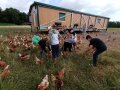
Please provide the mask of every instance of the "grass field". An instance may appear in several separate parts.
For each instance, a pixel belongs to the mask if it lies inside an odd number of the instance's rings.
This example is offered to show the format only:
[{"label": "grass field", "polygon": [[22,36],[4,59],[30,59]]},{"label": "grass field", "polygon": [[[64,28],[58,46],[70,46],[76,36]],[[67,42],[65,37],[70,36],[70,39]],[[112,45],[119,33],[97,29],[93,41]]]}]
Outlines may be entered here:
[{"label": "grass field", "polygon": [[16,24],[10,23],[0,23],[0,26],[12,26]]},{"label": "grass field", "polygon": [[116,31],[120,30],[120,28],[108,28],[108,30],[115,30],[113,31],[118,30]]},{"label": "grass field", "polygon": [[[77,52],[73,52],[67,56],[65,57],[61,56],[59,61],[57,64],[53,64],[53,63],[52,59],[48,58],[41,58],[39,54],[39,47],[32,48],[26,52],[30,54],[30,60],[26,61],[20,61],[19,56],[18,58],[18,53],[23,52],[24,52],[24,48],[19,46],[15,52],[11,53],[8,51],[6,47],[9,46],[7,42],[1,43],[0,44],[0,57],[10,65],[10,71],[11,71],[10,75],[6,78],[1,80],[0,82],[1,86],[1,90],[37,90],[37,86],[41,81],[43,77],[47,74],[49,75],[53,73],[53,74],[57,71],[62,70],[60,69],[65,68],[65,73],[64,84],[62,88],[62,90],[120,90],[120,45],[120,31],[118,30],[113,31],[113,29],[109,29],[107,33],[102,33],[104,32],[98,33],[91,33],[92,36],[95,37],[101,38],[107,44],[108,48],[107,52],[103,53],[99,58],[98,67],[93,67],[89,65],[92,61],[92,56],[91,54],[86,57],[83,57],[82,54],[88,44],[84,38],[83,39],[83,43],[79,45],[80,50],[77,50]],[[1,28],[0,31],[0,35],[4,36],[0,38],[1,41],[6,39],[9,36],[13,36],[17,35],[20,37],[26,36],[29,34],[33,34],[31,33],[29,28],[12,28],[8,29]],[[45,63],[41,65],[36,65],[35,62],[35,56],[37,56],[42,59]],[[55,90],[55,87],[53,83],[49,80],[50,84],[47,90]],[[115,40],[112,39],[116,38],[115,39]],[[109,41],[107,40],[110,39]],[[2,68],[1,71],[2,73]]]}]

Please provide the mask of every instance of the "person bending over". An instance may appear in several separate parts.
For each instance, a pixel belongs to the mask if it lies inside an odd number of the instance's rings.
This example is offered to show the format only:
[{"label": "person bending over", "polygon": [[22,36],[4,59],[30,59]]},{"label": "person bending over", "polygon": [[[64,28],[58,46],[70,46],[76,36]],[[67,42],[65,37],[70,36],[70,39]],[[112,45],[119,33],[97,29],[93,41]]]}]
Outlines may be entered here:
[{"label": "person bending over", "polygon": [[90,43],[89,42],[89,46],[87,50],[83,53],[84,55],[91,51],[92,50],[94,50],[93,57],[93,66],[97,66],[97,62],[99,54],[100,54],[107,50],[107,47],[103,41],[98,38],[93,38],[89,35],[87,35],[86,38]]},{"label": "person bending over", "polygon": [[50,52],[51,51],[50,47],[48,43],[48,39],[46,38],[42,38],[44,39],[41,39],[38,43],[40,47],[40,52],[41,56],[46,55],[46,54],[47,53],[46,46]]}]

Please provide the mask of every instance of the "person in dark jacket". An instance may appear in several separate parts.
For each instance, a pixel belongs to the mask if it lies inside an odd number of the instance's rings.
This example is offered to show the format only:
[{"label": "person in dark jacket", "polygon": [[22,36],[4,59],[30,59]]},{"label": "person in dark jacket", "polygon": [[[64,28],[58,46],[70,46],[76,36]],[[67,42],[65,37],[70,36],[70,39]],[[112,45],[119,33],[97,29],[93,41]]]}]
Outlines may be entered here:
[{"label": "person in dark jacket", "polygon": [[51,49],[48,43],[48,39],[46,38],[42,38],[44,39],[41,39],[38,43],[40,47],[40,52],[41,56],[46,55],[47,52],[46,47],[47,47],[50,52],[51,50]]},{"label": "person in dark jacket", "polygon": [[88,49],[83,53],[85,54],[92,50],[94,50],[93,57],[93,66],[97,66],[98,55],[102,53],[107,50],[107,47],[103,41],[98,38],[93,38],[89,35],[88,36],[87,34],[86,39],[90,42],[89,45]]}]

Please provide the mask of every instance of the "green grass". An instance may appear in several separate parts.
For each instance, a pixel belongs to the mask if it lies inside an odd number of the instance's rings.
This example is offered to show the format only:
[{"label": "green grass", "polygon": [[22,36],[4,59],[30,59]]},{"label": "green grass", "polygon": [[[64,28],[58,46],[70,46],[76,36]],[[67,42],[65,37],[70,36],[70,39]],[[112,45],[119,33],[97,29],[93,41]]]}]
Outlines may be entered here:
[{"label": "green grass", "polygon": [[[18,54],[22,48],[18,47],[17,50],[17,52],[13,53],[9,53],[5,47],[9,45],[6,43],[0,45],[0,57],[2,57],[4,61],[5,61],[10,65],[11,75],[6,78],[2,80],[1,86],[1,90],[37,90],[37,86],[41,81],[43,77],[47,74],[50,75],[50,74],[60,70],[64,67],[66,68],[64,81],[64,85],[62,88],[62,90],[120,90],[120,52],[116,51],[109,50],[109,51],[106,56],[106,53],[104,53],[101,57],[100,55],[99,63],[98,67],[95,68],[89,65],[91,62],[91,55],[87,57],[86,58],[82,57],[82,51],[75,53],[73,53],[65,57],[64,59],[62,56],[58,64],[53,64],[53,61],[50,59],[44,59],[45,63],[41,65],[36,65],[34,60],[36,55],[40,58],[39,53],[39,48],[32,49],[29,51],[28,51],[30,54],[31,55],[30,60],[22,62],[19,60],[18,55]],[[10,29],[0,29],[0,34],[3,34],[5,38],[9,34],[14,36],[15,34],[19,33],[20,37],[21,36],[27,33],[30,33],[30,30],[26,28],[14,28]],[[49,84],[48,90],[55,90],[55,86],[50,82],[50,86]]]},{"label": "green grass", "polygon": [[109,28],[107,29],[112,31],[115,30],[115,31],[118,30],[116,31],[120,30],[120,28]]},{"label": "green grass", "polygon": [[9,23],[0,23],[0,26],[13,26],[17,24]]}]

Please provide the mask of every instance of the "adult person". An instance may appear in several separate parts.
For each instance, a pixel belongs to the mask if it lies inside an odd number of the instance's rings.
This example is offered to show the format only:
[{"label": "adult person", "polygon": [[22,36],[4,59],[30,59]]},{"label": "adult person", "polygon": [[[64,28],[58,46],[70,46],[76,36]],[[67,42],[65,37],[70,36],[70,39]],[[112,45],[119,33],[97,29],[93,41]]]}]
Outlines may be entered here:
[{"label": "adult person", "polygon": [[73,44],[72,34],[68,31],[65,36],[64,41],[64,53],[66,56],[68,50],[70,53],[72,50],[72,42]]},{"label": "adult person", "polygon": [[55,60],[59,57],[60,53],[59,45],[60,41],[60,36],[59,31],[58,31],[56,26],[52,26],[54,27],[49,28],[49,37],[51,46],[52,54],[53,59]]},{"label": "adult person", "polygon": [[99,54],[100,54],[107,50],[107,47],[103,41],[98,38],[93,38],[89,35],[87,35],[86,38],[90,43],[89,42],[89,46],[87,50],[83,53],[84,55],[88,53],[89,51],[94,50],[93,57],[93,66],[97,66],[97,63]]}]

